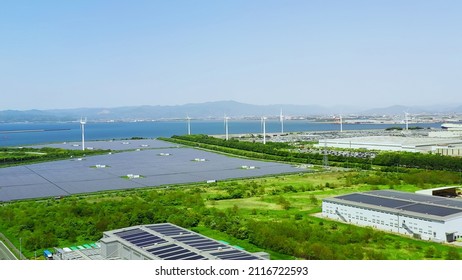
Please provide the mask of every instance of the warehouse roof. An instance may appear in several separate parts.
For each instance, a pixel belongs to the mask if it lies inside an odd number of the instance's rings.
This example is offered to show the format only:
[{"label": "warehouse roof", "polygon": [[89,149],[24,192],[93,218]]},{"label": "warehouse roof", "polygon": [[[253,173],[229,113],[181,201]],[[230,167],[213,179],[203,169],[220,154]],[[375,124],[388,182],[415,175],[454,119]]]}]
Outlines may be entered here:
[{"label": "warehouse roof", "polygon": [[387,190],[380,190],[376,191],[373,191],[361,193],[356,193],[338,196],[333,198],[327,198],[325,201],[341,203],[355,206],[372,208],[373,209],[396,213],[400,213],[421,218],[434,219],[434,220],[443,221],[453,218],[456,216],[462,216],[462,200],[431,196]]},{"label": "warehouse roof", "polygon": [[234,260],[260,260],[265,258],[258,255],[250,253],[241,249],[207,237],[175,225],[167,223],[157,224],[137,226],[105,232],[101,243],[110,242],[116,240],[126,246],[141,253],[146,256],[153,259],[174,260],[196,260],[211,259]]}]

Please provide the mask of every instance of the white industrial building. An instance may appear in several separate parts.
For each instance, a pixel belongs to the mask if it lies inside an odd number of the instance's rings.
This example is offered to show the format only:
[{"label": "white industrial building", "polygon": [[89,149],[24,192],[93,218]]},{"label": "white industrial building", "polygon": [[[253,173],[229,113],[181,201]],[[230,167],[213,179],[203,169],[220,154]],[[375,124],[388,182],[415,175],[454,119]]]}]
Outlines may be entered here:
[{"label": "white industrial building", "polygon": [[371,227],[391,232],[408,235],[418,238],[440,242],[451,242],[462,236],[462,200],[410,193],[387,190],[380,190],[361,193],[355,193],[324,199],[322,203],[322,215],[325,217],[342,221],[348,223]]},{"label": "white industrial building", "polygon": [[404,136],[370,136],[366,137],[355,137],[347,138],[325,139],[320,139],[318,144],[314,146],[321,147],[346,148],[349,149],[362,149],[375,150],[394,151],[417,152],[431,152],[434,146],[444,146],[462,144],[462,139],[446,138],[415,137]]}]

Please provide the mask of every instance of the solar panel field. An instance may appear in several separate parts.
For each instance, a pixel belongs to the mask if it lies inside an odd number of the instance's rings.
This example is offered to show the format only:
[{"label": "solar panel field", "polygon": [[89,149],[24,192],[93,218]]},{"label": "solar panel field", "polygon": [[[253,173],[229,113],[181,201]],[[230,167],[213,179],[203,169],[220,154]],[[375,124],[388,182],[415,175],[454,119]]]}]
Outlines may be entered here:
[{"label": "solar panel field", "polygon": [[[87,144],[105,149],[129,148],[133,150],[94,156],[4,168],[0,169],[0,201],[5,201],[69,195],[75,194],[156,186],[222,180],[236,178],[256,177],[273,174],[299,172],[300,170],[288,164],[250,160],[226,156],[191,148],[178,148],[173,144],[155,140],[136,140],[138,141],[94,142]],[[72,144],[65,144],[72,149],[76,147]],[[252,169],[241,167],[252,165]]]}]

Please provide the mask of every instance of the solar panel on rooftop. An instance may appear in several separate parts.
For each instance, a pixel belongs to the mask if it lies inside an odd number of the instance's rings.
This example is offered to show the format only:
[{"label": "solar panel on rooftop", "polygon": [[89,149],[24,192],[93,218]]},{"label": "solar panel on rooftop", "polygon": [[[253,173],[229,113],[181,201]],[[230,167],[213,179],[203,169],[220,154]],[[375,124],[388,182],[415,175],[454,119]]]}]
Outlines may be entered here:
[{"label": "solar panel on rooftop", "polygon": [[162,254],[158,254],[158,256],[164,259],[172,256],[175,256],[189,252],[191,252],[191,251],[186,249],[182,249],[180,250],[179,250],[167,253]]},{"label": "solar panel on rooftop", "polygon": [[165,235],[168,236],[184,234],[188,234],[189,232],[181,228],[169,225],[157,225],[153,226],[148,226],[147,228]]},{"label": "solar panel on rooftop", "polygon": [[407,211],[415,212],[425,214],[433,215],[443,217],[462,212],[462,209],[457,209],[438,206],[418,203],[416,204],[410,205],[403,207],[398,208]]},{"label": "solar panel on rooftop", "polygon": [[243,252],[238,250],[233,249],[233,250],[226,251],[214,252],[211,253],[212,255],[217,256],[229,255],[230,254]]},{"label": "solar panel on rooftop", "polygon": [[187,252],[187,253],[179,255],[176,255],[172,257],[167,257],[163,259],[167,260],[177,260],[184,259],[195,256],[199,256],[199,255],[193,252]]},{"label": "solar panel on rooftop", "polygon": [[406,201],[388,198],[379,197],[360,193],[354,193],[352,194],[344,195],[336,197],[336,198],[348,201],[350,201],[368,204],[376,206],[381,206],[385,207],[394,208],[401,207],[410,204],[410,202]]},{"label": "solar panel on rooftop", "polygon": [[146,250],[149,252],[155,254],[158,252],[162,252],[162,251],[171,249],[172,248],[176,248],[180,246],[173,244],[169,244],[167,245],[153,248]]}]

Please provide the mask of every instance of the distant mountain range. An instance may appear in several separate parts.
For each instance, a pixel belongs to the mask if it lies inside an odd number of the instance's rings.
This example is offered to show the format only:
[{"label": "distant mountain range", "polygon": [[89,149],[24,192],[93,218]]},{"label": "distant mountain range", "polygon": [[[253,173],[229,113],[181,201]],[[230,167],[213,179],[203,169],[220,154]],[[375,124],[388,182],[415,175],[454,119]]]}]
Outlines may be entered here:
[{"label": "distant mountain range", "polygon": [[289,105],[285,104],[265,105],[256,105],[241,103],[234,101],[218,101],[216,102],[197,103],[173,106],[139,106],[108,108],[89,108],[46,110],[28,110],[24,111],[12,110],[8,110],[0,111],[0,122],[21,122],[28,121],[32,122],[47,121],[74,121],[82,117],[86,117],[90,120],[94,121],[147,120],[178,119],[183,119],[187,117],[196,118],[212,119],[221,118],[225,115],[231,117],[253,118],[263,116],[272,117],[276,117],[280,114],[280,110],[283,110],[283,114],[289,116],[319,116],[344,114],[354,114],[367,116],[378,115],[401,115],[405,112],[413,114],[433,114],[438,113],[443,114],[462,113],[462,106],[447,107],[441,106],[421,107],[395,106],[365,110],[360,108],[344,107],[325,107],[314,105]]}]

